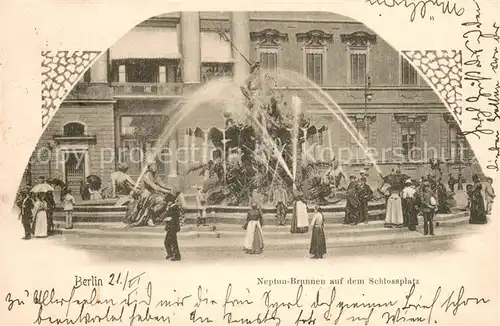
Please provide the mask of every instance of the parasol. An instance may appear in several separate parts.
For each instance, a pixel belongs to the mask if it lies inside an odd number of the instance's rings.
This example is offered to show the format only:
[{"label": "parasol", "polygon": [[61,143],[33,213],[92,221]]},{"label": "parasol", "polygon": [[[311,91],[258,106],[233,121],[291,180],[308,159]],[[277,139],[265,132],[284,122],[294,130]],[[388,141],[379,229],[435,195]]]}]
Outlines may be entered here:
[{"label": "parasol", "polygon": [[101,187],[102,181],[100,177],[96,175],[90,175],[86,177],[86,180],[89,185],[90,190],[99,190]]},{"label": "parasol", "polygon": [[48,184],[47,183],[43,183],[41,184],[35,185],[31,190],[31,192],[38,193],[43,193],[47,192],[54,191],[54,188]]}]

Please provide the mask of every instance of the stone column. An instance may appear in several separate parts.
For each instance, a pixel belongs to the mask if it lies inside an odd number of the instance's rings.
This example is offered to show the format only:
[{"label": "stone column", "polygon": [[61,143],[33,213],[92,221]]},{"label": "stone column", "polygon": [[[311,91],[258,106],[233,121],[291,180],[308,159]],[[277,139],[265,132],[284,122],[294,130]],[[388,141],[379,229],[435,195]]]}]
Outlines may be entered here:
[{"label": "stone column", "polygon": [[[231,35],[234,46],[250,61],[250,34],[249,17],[247,12],[232,12],[231,21],[231,29],[232,35]],[[234,66],[233,71],[234,81],[238,83],[242,83],[250,73],[250,69],[249,65],[243,57],[238,52],[233,49]]]},{"label": "stone column", "polygon": [[91,67],[90,70],[91,82],[94,83],[107,83],[108,81],[108,51],[104,51],[104,52],[94,63]]},{"label": "stone column", "polygon": [[201,69],[201,65],[200,18],[199,12],[181,12],[181,16],[182,60],[183,82],[188,88],[195,87],[200,83]]}]

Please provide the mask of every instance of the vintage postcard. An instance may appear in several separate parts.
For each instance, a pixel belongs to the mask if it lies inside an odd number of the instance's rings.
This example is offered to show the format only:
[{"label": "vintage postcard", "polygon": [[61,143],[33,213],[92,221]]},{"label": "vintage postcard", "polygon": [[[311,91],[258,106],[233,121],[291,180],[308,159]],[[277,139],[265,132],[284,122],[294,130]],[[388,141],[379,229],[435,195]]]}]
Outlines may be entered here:
[{"label": "vintage postcard", "polygon": [[500,1],[484,0],[223,1],[42,1],[2,1],[0,63],[1,91],[1,231],[0,324],[5,325],[373,325],[427,324],[438,325],[498,325],[499,259],[498,245],[500,137],[499,93]]}]

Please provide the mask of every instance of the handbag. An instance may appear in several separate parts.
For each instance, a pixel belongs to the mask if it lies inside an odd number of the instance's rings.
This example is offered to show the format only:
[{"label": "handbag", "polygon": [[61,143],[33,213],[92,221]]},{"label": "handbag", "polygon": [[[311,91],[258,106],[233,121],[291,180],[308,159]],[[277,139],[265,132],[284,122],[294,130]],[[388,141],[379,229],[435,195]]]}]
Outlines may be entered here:
[{"label": "handbag", "polygon": [[248,221],[246,221],[244,225],[241,227],[245,230],[247,230],[248,225]]}]

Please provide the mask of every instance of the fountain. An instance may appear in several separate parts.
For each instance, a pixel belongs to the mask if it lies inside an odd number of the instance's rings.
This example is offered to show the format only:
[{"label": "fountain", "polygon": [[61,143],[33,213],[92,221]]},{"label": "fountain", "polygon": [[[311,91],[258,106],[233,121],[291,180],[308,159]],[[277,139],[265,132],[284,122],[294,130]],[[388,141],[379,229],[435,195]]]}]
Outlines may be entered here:
[{"label": "fountain", "polygon": [[[327,127],[316,127],[305,115],[303,108],[303,99],[294,93],[290,99],[291,107],[289,107],[283,91],[279,90],[276,86],[285,82],[292,87],[303,87],[307,95],[314,99],[336,117],[365,153],[379,174],[380,170],[367,148],[367,143],[346,116],[344,112],[332,98],[317,85],[304,76],[295,72],[280,69],[274,75],[281,80],[272,80],[267,72],[260,69],[259,64],[254,64],[244,85],[237,85],[230,79],[215,79],[208,82],[188,97],[186,101],[169,111],[178,111],[169,120],[157,142],[151,157],[157,157],[178,126],[186,117],[207,104],[221,106],[226,124],[224,128],[196,129],[195,136],[202,139],[205,147],[211,142],[218,151],[219,155],[211,160],[204,153],[205,163],[188,171],[186,176],[197,171],[212,180],[204,185],[209,205],[239,210],[245,208],[249,203],[252,193],[256,190],[264,196],[264,204],[271,200],[271,195],[277,180],[284,184],[290,194],[297,190],[305,194],[306,200],[324,205],[338,202],[331,187],[317,176],[316,163],[306,163],[302,157],[308,137]],[[134,190],[139,187],[146,170],[144,168],[136,183]],[[335,206],[334,210],[343,209]]]}]

